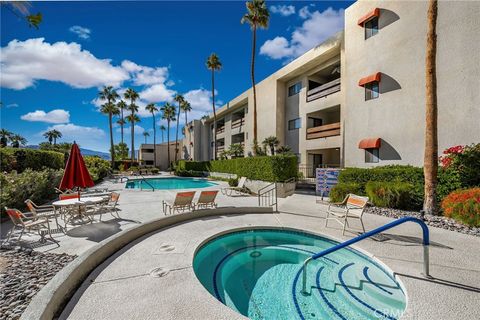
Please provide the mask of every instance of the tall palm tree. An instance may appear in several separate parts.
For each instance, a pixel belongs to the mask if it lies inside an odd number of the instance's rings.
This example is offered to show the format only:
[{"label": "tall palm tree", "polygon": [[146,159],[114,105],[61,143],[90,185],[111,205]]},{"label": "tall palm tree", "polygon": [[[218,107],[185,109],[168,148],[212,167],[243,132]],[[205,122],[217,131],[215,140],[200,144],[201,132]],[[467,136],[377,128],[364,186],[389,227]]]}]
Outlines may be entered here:
[{"label": "tall palm tree", "polygon": [[[192,108],[189,102],[185,100],[182,104],[181,106],[181,110],[184,112],[185,116],[185,130],[187,129],[188,120],[187,119],[187,113],[191,111],[192,109]],[[185,133],[186,136],[186,130]]]},{"label": "tall palm tree", "polygon": [[427,214],[436,214],[438,211],[436,191],[438,180],[437,176],[438,172],[438,136],[437,119],[438,115],[437,102],[436,56],[437,44],[436,25],[437,21],[438,5],[437,0],[429,0],[427,16],[427,21],[428,27],[427,31],[426,54],[426,115],[425,138],[424,165],[424,177],[425,181],[424,188],[425,199],[424,200],[424,212]]},{"label": "tall palm tree", "polygon": [[19,148],[20,145],[25,146],[27,142],[27,139],[18,134],[13,134],[10,138],[11,144],[12,142],[11,146],[15,148]]},{"label": "tall palm tree", "polygon": [[264,29],[268,28],[269,20],[269,12],[267,8],[264,0],[253,0],[246,3],[247,13],[241,18],[241,23],[247,23],[250,25],[252,32],[252,44],[251,67],[251,77],[253,93],[253,122],[254,140],[254,144],[257,140],[257,118],[255,76],[254,70],[255,68],[256,38],[256,32],[259,27]]},{"label": "tall palm tree", "polygon": [[[124,98],[131,101],[127,109],[131,112],[130,117],[132,121],[135,119],[135,113],[138,112],[138,107],[139,106],[135,105],[135,101],[139,98],[139,94],[133,89],[132,88],[128,88],[124,94]],[[133,124],[131,121],[131,159],[132,163],[135,159],[134,140],[134,139],[134,120]],[[137,121],[138,122],[141,120]]]},{"label": "tall palm tree", "polygon": [[215,80],[214,76],[215,72],[221,70],[222,66],[222,64],[218,56],[214,53],[212,53],[207,59],[206,64],[207,68],[212,71],[212,107],[214,118],[214,160],[218,159],[217,158],[217,123],[216,119],[215,98]]},{"label": "tall palm tree", "polygon": [[162,135],[162,143],[164,143],[164,132],[166,129],[167,128],[163,125],[161,125],[160,128]]},{"label": "tall palm tree", "polygon": [[8,142],[13,134],[13,133],[7,130],[2,128],[1,130],[0,128],[0,147],[6,147]]},{"label": "tall palm tree", "polygon": [[120,119],[116,122],[120,125],[121,131],[121,143],[124,143],[124,127],[125,123],[123,110],[127,109],[127,105],[124,100],[120,100],[117,104],[117,106],[120,111]]},{"label": "tall palm tree", "polygon": [[[125,117],[125,120],[130,123],[130,126],[133,127],[135,126],[135,123],[137,123],[141,121],[139,117],[135,114],[133,113]],[[134,153],[131,153],[131,162],[135,161]],[[134,144],[134,140],[132,137],[132,147]],[[131,132],[134,132],[134,130],[131,130]]]},{"label": "tall palm tree", "polygon": [[108,102],[102,105],[100,111],[104,114],[108,115],[109,122],[110,142],[111,165],[112,169],[115,167],[115,153],[113,135],[113,128],[112,121],[113,115],[117,115],[119,114],[119,110],[116,104],[112,101],[113,102]]},{"label": "tall palm tree", "polygon": [[147,131],[144,131],[143,134],[145,140],[145,144],[147,144],[147,137],[151,136],[150,135]]},{"label": "tall palm tree", "polygon": [[56,139],[60,138],[62,137],[62,133],[59,131],[55,129],[51,130],[50,130],[44,133],[43,136],[47,139],[51,145],[53,140],[53,144],[56,145]]},{"label": "tall palm tree", "polygon": [[177,123],[176,130],[175,157],[175,162],[177,161],[179,148],[178,147],[178,141],[179,125],[179,121],[181,113],[181,106],[184,102],[185,101],[184,97],[180,94],[176,94],[174,98],[174,102],[175,100],[178,104],[178,114],[176,118]]},{"label": "tall palm tree", "polygon": [[170,167],[171,163],[170,162],[170,122],[176,120],[176,110],[175,106],[171,105],[170,103],[166,103],[161,109],[163,116],[161,117],[167,121],[167,156],[168,166]]},{"label": "tall palm tree", "polygon": [[154,165],[155,167],[157,163],[156,160],[156,127],[155,112],[159,111],[155,104],[151,103],[146,106],[146,110],[150,112],[152,114],[153,126],[153,132],[154,156]]}]

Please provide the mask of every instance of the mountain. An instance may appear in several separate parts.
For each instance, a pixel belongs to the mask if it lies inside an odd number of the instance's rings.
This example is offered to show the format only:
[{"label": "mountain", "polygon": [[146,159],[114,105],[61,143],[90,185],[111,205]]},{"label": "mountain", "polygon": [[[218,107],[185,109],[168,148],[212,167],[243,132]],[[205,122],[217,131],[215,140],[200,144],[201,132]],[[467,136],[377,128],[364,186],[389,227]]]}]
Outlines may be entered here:
[{"label": "mountain", "polygon": [[[110,158],[110,154],[103,152],[92,150],[88,149],[80,148],[81,154],[84,156],[98,156],[102,158],[102,159],[109,160]],[[27,145],[29,146],[25,146],[25,148],[35,149],[39,149],[39,146],[37,145]]]}]

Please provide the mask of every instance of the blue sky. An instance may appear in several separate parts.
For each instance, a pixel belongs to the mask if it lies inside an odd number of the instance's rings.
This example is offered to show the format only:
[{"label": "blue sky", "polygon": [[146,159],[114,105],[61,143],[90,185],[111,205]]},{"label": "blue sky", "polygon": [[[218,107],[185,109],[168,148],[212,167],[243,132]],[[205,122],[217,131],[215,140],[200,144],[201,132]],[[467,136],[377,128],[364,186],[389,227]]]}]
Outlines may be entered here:
[{"label": "blue sky", "polygon": [[[97,112],[99,103],[96,99],[99,88],[107,84],[114,85],[120,93],[131,86],[141,93],[140,109],[150,101],[161,106],[177,92],[184,94],[194,109],[189,119],[198,118],[211,111],[210,74],[205,67],[205,60],[210,53],[217,52],[224,66],[216,78],[217,104],[229,101],[251,86],[250,76],[251,33],[249,27],[240,23],[246,4],[242,1],[198,2],[32,2],[31,13],[42,12],[44,20],[38,30],[30,28],[13,14],[1,7],[1,100],[3,104],[1,111],[1,127],[25,136],[32,145],[46,140],[41,136],[46,129],[56,128],[65,135],[60,141],[70,142],[75,139],[82,147],[105,152],[109,149],[108,128],[108,117]],[[266,1],[271,13],[270,28],[258,32],[256,74],[258,82],[293,59],[341,29],[343,25],[343,10],[353,2],[340,1],[330,2],[280,2]],[[136,129],[136,146],[143,142],[142,130],[151,130],[152,118],[141,110],[142,120]],[[120,134],[115,127],[114,142],[119,143]],[[125,139],[129,144],[130,138],[126,129]],[[171,137],[176,129],[172,126]],[[162,140],[158,132],[157,141]]]}]

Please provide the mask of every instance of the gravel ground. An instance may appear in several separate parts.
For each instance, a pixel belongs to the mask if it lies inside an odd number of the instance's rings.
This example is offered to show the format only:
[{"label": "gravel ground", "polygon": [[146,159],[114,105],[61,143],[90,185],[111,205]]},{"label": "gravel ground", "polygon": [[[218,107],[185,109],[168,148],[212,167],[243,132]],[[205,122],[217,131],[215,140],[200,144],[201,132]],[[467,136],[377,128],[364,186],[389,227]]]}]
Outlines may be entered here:
[{"label": "gravel ground", "polygon": [[0,320],[19,319],[21,315],[26,308],[32,298],[50,279],[66,265],[76,257],[74,256],[63,254],[42,253],[19,247],[10,250],[4,249],[0,249]]},{"label": "gravel ground", "polygon": [[[480,237],[480,228],[476,227],[471,227],[460,223],[453,219],[447,217],[441,216],[425,215],[424,220],[427,225],[444,229],[449,230]],[[412,211],[408,211],[396,209],[373,207],[368,207],[366,210],[367,213],[385,216],[393,218],[399,218],[407,216],[411,216],[421,218],[420,212]]]}]

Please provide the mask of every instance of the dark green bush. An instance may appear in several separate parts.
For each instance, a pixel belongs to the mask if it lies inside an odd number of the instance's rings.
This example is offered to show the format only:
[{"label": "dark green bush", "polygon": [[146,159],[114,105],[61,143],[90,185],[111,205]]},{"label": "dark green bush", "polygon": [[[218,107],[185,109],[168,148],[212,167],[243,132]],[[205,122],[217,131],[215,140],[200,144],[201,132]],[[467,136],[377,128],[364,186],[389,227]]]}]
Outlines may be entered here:
[{"label": "dark green bush", "polygon": [[22,148],[0,148],[1,168],[1,172],[10,172],[14,170],[20,173],[29,168],[33,170],[41,170],[45,168],[49,168],[58,170],[64,168],[65,162],[65,155],[62,153],[54,151],[47,151]]},{"label": "dark green bush", "polygon": [[204,175],[202,171],[185,170],[177,169],[175,171],[175,175],[183,177],[203,177]]},{"label": "dark green bush", "polygon": [[5,174],[1,173],[0,175],[2,190],[0,194],[1,210],[3,211],[5,206],[21,210],[25,209],[25,200],[30,199],[38,204],[42,204],[49,200],[54,199],[56,195],[54,188],[59,186],[63,174],[63,170],[46,169],[39,171],[35,171],[30,169],[26,169],[21,173],[16,173],[15,171]]},{"label": "dark green bush", "polygon": [[222,160],[200,162],[186,161],[182,160],[178,162],[177,170],[217,172],[235,174],[240,177],[243,176],[253,180],[272,181],[284,181],[297,176],[297,159],[295,156],[287,155],[276,155],[278,156],[262,157],[251,157]]},{"label": "dark green bush", "polygon": [[415,205],[413,200],[414,194],[414,188],[412,184],[405,182],[389,182],[371,181],[366,184],[366,194],[371,202],[376,206],[381,207],[404,209],[412,209]]},{"label": "dark green bush", "polygon": [[232,178],[228,179],[228,182],[229,186],[234,187],[236,187],[238,184],[238,178]]},{"label": "dark green bush", "polygon": [[84,159],[87,168],[93,181],[95,182],[99,182],[100,181],[111,173],[111,170],[110,161],[106,160],[103,159],[98,156],[85,156]]},{"label": "dark green bush", "polygon": [[341,182],[334,186],[330,192],[329,197],[331,202],[340,202],[344,200],[346,196],[350,193],[358,195],[364,195],[364,193],[360,184],[353,182]]}]

